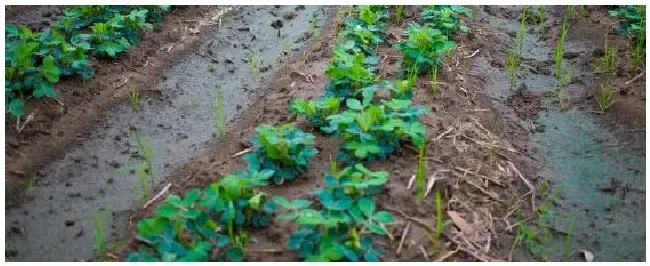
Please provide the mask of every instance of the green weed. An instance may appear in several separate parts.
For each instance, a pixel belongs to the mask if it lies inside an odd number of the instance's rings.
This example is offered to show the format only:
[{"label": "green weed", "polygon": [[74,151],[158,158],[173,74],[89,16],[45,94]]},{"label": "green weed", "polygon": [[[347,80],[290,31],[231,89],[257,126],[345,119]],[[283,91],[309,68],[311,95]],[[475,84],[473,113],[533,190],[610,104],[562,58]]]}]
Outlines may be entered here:
[{"label": "green weed", "polygon": [[524,6],[520,23],[520,28],[518,33],[514,40],[514,46],[509,49],[506,54],[505,63],[505,73],[509,80],[509,86],[512,91],[516,86],[516,82],[518,77],[519,67],[523,52],[523,44],[525,39],[526,31],[526,22],[528,10],[528,6]]},{"label": "green weed", "polygon": [[[136,141],[138,148],[140,154],[144,160],[144,161],[140,167],[136,169],[136,173],[142,193],[142,199],[145,200],[153,189],[155,185],[155,176],[153,166],[153,151],[151,146],[146,140],[142,139],[140,135],[136,129],[132,129],[132,134]],[[151,186],[147,188],[146,181],[148,176]]]},{"label": "green weed", "polygon": [[312,16],[309,21],[310,27],[311,36],[315,37],[317,34],[317,27],[316,17],[314,16]]},{"label": "green weed", "polygon": [[563,260],[566,261],[568,260],[571,253],[571,241],[573,234],[575,226],[575,221],[572,221],[570,225],[567,233],[564,240],[563,247]]},{"label": "green weed", "polygon": [[511,48],[507,51],[505,59],[505,71],[507,78],[508,76],[509,83],[509,87],[512,91],[516,87],[517,75],[519,64],[519,59],[515,50]]},{"label": "green weed", "polygon": [[609,108],[613,102],[613,91],[611,83],[609,80],[606,80],[604,84],[602,84],[597,97],[596,100],[598,105],[601,112],[605,113]]},{"label": "green weed", "polygon": [[400,23],[401,23],[403,17],[403,13],[404,7],[403,5],[395,5],[394,8],[394,21],[399,24]]},{"label": "green weed", "polygon": [[440,185],[436,185],[435,190],[435,196],[436,218],[436,230],[434,234],[435,239],[439,240],[446,227],[450,224],[450,221],[446,219],[445,220],[443,215],[444,211],[444,203],[442,197],[442,193],[440,189]]},{"label": "green weed", "polygon": [[93,248],[95,256],[100,256],[106,250],[105,245],[106,228],[108,223],[109,211],[105,210],[101,213],[97,213],[93,214],[94,236],[94,244]]},{"label": "green weed", "polygon": [[432,93],[434,98],[438,95],[439,91],[438,76],[438,68],[436,65],[432,70]]},{"label": "green weed", "polygon": [[226,120],[227,118],[224,111],[223,94],[222,89],[219,87],[216,88],[216,93],[215,102],[213,108],[213,112],[215,117],[216,125],[216,132],[218,137],[222,137],[225,133],[226,127]]},{"label": "green weed", "polygon": [[131,86],[131,90],[129,93],[130,103],[133,111],[137,112],[139,108],[139,91],[135,86]]},{"label": "green weed", "polygon": [[424,197],[425,189],[426,191],[426,151],[427,147],[426,143],[424,143],[418,147],[419,152],[418,155],[418,164],[416,172],[416,194],[417,202],[420,203]]},{"label": "green weed", "polygon": [[564,51],[564,47],[566,39],[568,35],[568,16],[569,15],[565,14],[561,26],[560,37],[557,42],[554,52],[555,70],[555,75],[557,80],[560,80],[562,76],[562,67]]},{"label": "green weed", "polygon": [[254,76],[258,81],[261,80],[262,75],[261,74],[258,69],[258,63],[257,58],[254,52],[252,51],[251,50],[248,54],[248,62],[249,70],[252,76]]}]

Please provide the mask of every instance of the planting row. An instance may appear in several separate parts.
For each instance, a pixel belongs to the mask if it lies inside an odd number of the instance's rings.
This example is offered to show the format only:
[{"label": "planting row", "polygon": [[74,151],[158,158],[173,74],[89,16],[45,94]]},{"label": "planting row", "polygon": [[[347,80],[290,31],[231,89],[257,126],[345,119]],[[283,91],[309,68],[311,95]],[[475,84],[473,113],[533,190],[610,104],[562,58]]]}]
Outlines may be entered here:
[{"label": "planting row", "polygon": [[150,23],[158,23],[162,21],[162,14],[169,10],[170,6],[79,6],[67,8],[54,26],[46,28],[37,33],[25,26],[5,25],[5,95],[6,111],[17,118],[24,115],[23,109],[25,102],[32,98],[56,98],[56,92],[53,87],[62,77],[75,75],[79,75],[85,80],[89,79],[94,73],[91,63],[91,58],[114,57],[118,54],[126,51],[140,39],[140,31],[144,29],[150,29],[154,26]]},{"label": "planting row", "polygon": [[[426,72],[440,64],[444,55],[455,44],[447,39],[460,25],[457,15],[467,10],[457,7],[434,6],[426,9],[428,22],[425,26],[409,25],[409,39],[396,45],[404,54],[404,68],[409,70],[406,78],[395,82],[383,81],[376,75],[378,46],[383,43],[389,12],[386,6],[361,6],[355,16],[346,17],[339,41],[325,73],[330,80],[322,97],[315,100],[295,99],[288,108],[294,115],[304,118],[325,135],[339,138],[341,144],[338,156],[330,160],[330,172],[324,175],[325,187],[314,192],[317,202],[301,199],[291,201],[277,196],[273,197],[257,190],[271,181],[278,186],[303,175],[309,166],[309,161],[317,152],[314,146],[314,135],[300,131],[290,124],[277,127],[263,124],[256,129],[257,135],[253,137],[254,150],[245,156],[249,169],[231,174],[205,188],[188,191],[184,198],[172,194],[157,208],[154,216],[139,221],[137,225],[137,240],[142,243],[137,252],[130,252],[128,261],[240,261],[244,259],[250,238],[249,229],[269,226],[273,217],[294,222],[298,229],[289,237],[288,248],[295,251],[306,261],[378,261],[384,252],[373,245],[372,235],[390,235],[387,226],[393,222],[392,213],[378,209],[373,196],[382,191],[382,185],[388,181],[389,175],[386,171],[372,172],[363,163],[384,159],[407,140],[424,150],[426,127],[418,121],[418,116],[428,112],[425,108],[411,105],[411,100],[418,71]],[[381,89],[389,89],[391,97],[387,99],[377,99],[374,94]],[[452,21],[438,25],[441,19]]]}]

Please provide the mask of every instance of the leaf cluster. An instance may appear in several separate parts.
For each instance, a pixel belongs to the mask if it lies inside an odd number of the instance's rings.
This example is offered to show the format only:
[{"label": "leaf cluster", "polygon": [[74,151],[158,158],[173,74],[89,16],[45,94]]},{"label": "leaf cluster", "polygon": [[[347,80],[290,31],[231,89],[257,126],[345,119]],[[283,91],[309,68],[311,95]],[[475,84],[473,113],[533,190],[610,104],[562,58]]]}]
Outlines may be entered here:
[{"label": "leaf cluster", "polygon": [[384,252],[374,246],[370,234],[383,235],[390,235],[385,226],[393,222],[393,216],[389,211],[376,211],[376,204],[372,196],[382,191],[381,187],[388,179],[388,173],[384,171],[374,172],[370,171],[361,164],[357,164],[352,167],[348,167],[337,173],[330,173],[325,175],[325,188],[316,191],[320,208],[310,208],[312,205],[310,201],[300,199],[292,201],[279,197],[274,197],[273,201],[280,206],[286,208],[288,212],[278,215],[279,219],[294,221],[299,227],[297,231],[292,234],[289,240],[289,248],[298,252],[300,256],[308,261],[361,261],[378,261]]},{"label": "leaf cluster", "polygon": [[252,153],[246,154],[245,158],[248,162],[250,167],[257,169],[268,169],[273,171],[272,179],[275,184],[281,184],[286,180],[292,180],[304,172],[309,165],[309,159],[318,153],[314,145],[314,135],[304,132],[289,125],[278,127],[264,124],[255,128],[258,134],[251,139],[255,149]]}]

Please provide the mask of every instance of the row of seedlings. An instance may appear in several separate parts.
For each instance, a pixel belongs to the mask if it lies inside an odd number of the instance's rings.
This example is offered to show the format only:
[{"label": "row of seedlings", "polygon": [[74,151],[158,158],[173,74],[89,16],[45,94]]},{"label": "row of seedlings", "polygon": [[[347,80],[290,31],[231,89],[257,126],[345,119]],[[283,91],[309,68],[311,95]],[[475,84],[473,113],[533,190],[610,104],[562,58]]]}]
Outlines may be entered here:
[{"label": "row of seedlings", "polygon": [[[365,167],[363,163],[383,160],[397,149],[401,141],[410,141],[418,145],[423,142],[426,128],[416,119],[427,109],[411,106],[410,96],[415,82],[399,82],[395,84],[380,80],[376,74],[378,47],[383,42],[388,16],[388,8],[384,6],[361,6],[357,18],[348,17],[345,21],[345,30],[341,33],[342,41],[335,47],[332,60],[326,71],[329,82],[324,96],[317,100],[295,99],[290,106],[290,111],[304,118],[326,135],[338,137],[341,144],[337,159],[331,161],[330,172],[325,175],[325,187],[314,192],[318,197],[318,205],[303,199],[291,201],[278,197],[273,198],[275,202],[287,210],[277,218],[292,221],[299,226],[289,239],[289,249],[297,251],[302,258],[308,261],[378,261],[384,252],[373,245],[372,234],[390,236],[386,226],[394,221],[391,212],[378,210],[373,196],[382,191],[382,185],[388,181],[389,175],[386,171],[373,172]],[[387,88],[392,96],[387,99],[375,99],[375,92]],[[341,171],[338,161],[345,165]]]},{"label": "row of seedlings", "polygon": [[88,79],[95,73],[91,63],[92,58],[113,57],[128,50],[131,46],[140,41],[140,30],[151,29],[154,23],[162,23],[162,16],[171,6],[138,6],[94,5],[92,6],[76,6],[65,9],[63,15],[59,17],[55,25],[43,29],[38,32],[32,31],[29,27],[6,24],[5,29],[5,98],[6,106],[5,110],[13,116],[19,118],[24,115],[24,105],[30,98],[56,98],[56,92],[53,87],[62,77],[76,75],[81,76],[84,81]]}]

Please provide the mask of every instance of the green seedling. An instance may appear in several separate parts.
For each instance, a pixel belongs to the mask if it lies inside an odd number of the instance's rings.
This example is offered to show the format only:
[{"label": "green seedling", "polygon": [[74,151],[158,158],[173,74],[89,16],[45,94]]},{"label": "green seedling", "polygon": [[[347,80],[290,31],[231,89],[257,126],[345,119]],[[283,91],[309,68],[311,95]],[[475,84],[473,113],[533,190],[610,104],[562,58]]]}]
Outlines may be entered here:
[{"label": "green seedling", "polygon": [[611,83],[609,80],[606,80],[604,84],[602,84],[597,97],[596,100],[599,108],[602,113],[605,113],[613,103],[613,91]]},{"label": "green seedling", "polygon": [[153,217],[142,219],[137,224],[137,238],[145,245],[140,245],[138,252],[131,252],[126,259],[131,262],[146,261],[176,261],[195,262],[212,260],[215,256],[217,261],[243,261],[251,238],[245,228],[263,228],[268,226],[272,215],[276,207],[273,202],[267,200],[268,195],[255,189],[266,184],[273,174],[272,170],[260,169],[260,165],[250,164],[248,171],[242,171],[227,175],[218,182],[210,185],[203,189],[193,189],[187,192],[184,199],[177,195],[171,195],[167,197],[166,201],[157,208]]},{"label": "green seedling", "polygon": [[408,31],[409,35],[408,39],[400,42],[395,45],[403,54],[403,68],[408,69],[416,65],[418,70],[421,73],[428,73],[432,68],[442,64],[445,54],[453,49],[455,43],[449,39],[441,30],[432,28],[428,26],[421,27],[416,24],[411,24]]},{"label": "green seedling", "polygon": [[436,66],[432,68],[431,82],[432,84],[432,94],[434,98],[438,95],[439,91],[438,74],[438,67]]},{"label": "green seedling", "polygon": [[[142,192],[142,200],[148,198],[149,192],[154,190],[155,182],[155,176],[153,166],[153,150],[150,144],[146,140],[142,139],[140,135],[137,130],[133,129],[131,131],[133,136],[136,141],[139,152],[142,157],[144,161],[138,169],[136,169],[136,175],[137,175]],[[146,182],[147,176],[151,184],[150,187],[147,187]]]},{"label": "green seedling", "polygon": [[283,184],[285,180],[291,180],[301,175],[309,165],[309,161],[317,152],[314,143],[315,136],[295,128],[289,124],[279,127],[274,127],[270,125],[261,125],[256,128],[257,135],[253,137],[252,142],[255,148],[253,152],[246,154],[244,158],[248,161],[249,165],[260,165],[265,169],[269,169],[274,171],[272,179],[275,184]]},{"label": "green seedling", "polygon": [[631,58],[632,67],[636,69],[643,64],[645,56],[646,38],[646,5],[638,5],[634,6],[626,6],[608,11],[611,16],[622,18],[621,25],[621,32],[625,34],[634,41],[634,46]]},{"label": "green seedling", "polygon": [[522,58],[523,50],[523,46],[526,33],[525,26],[528,11],[528,7],[524,5],[520,24],[520,28],[518,33],[514,40],[514,46],[507,50],[505,61],[505,73],[509,80],[509,85],[511,90],[514,90],[518,76],[520,64]]},{"label": "green seedling", "polygon": [[572,77],[573,72],[573,68],[569,68],[566,72],[559,77],[558,83],[555,90],[556,90],[556,94],[558,98],[560,105],[561,109],[565,109],[564,102],[564,89],[568,84],[570,81]]},{"label": "green seedling", "polygon": [[507,52],[505,59],[505,71],[507,78],[508,76],[509,84],[509,88],[513,91],[516,86],[517,76],[517,72],[519,65],[519,59],[515,50],[515,49],[510,48]]},{"label": "green seedling", "polygon": [[311,36],[314,36],[314,38],[317,34],[317,28],[318,26],[316,21],[316,17],[314,16],[312,16],[309,21],[310,27]]},{"label": "green seedling", "polygon": [[564,47],[566,39],[568,35],[568,15],[565,15],[561,26],[560,37],[557,42],[554,52],[555,68],[555,75],[557,80],[560,80],[562,76],[562,66],[564,51]]},{"label": "green seedling", "polygon": [[374,72],[375,68],[373,66],[378,64],[379,59],[375,56],[367,57],[361,52],[353,54],[348,53],[343,46],[336,46],[332,59],[325,72],[330,81],[326,86],[326,97],[336,97],[342,100],[346,98],[360,98],[362,89],[375,83],[380,79]]},{"label": "green seedling", "polygon": [[563,247],[563,260],[567,262],[571,253],[571,241],[573,234],[575,226],[575,221],[571,221],[569,228],[564,240]]},{"label": "green seedling", "polygon": [[374,246],[370,234],[385,235],[392,239],[387,229],[387,225],[393,222],[392,213],[385,211],[377,211],[376,204],[372,196],[381,192],[381,187],[388,179],[388,173],[383,171],[379,172],[372,172],[361,164],[355,164],[354,167],[347,167],[336,174],[331,173],[325,174],[325,187],[315,192],[318,197],[319,204],[313,204],[309,201],[300,199],[292,201],[279,197],[274,197],[274,202],[288,211],[277,216],[280,220],[293,220],[299,227],[289,238],[288,244],[289,250],[296,250],[301,257],[307,261],[378,261],[384,252]]},{"label": "green seedling", "polygon": [[125,52],[140,39],[140,31],[150,29],[152,20],[169,9],[158,7],[93,5],[95,6],[77,6],[66,8],[53,26],[42,28],[38,33],[25,26],[6,25],[5,29],[6,67],[5,65],[6,101],[5,110],[15,117],[20,117],[24,115],[23,107],[26,101],[32,98],[56,98],[56,92],[53,85],[59,82],[61,77],[77,75],[86,81],[94,74],[94,70],[90,63],[93,57],[114,57],[121,53]]},{"label": "green seedling", "polygon": [[364,160],[373,161],[386,158],[386,156],[394,152],[402,140],[409,140],[416,146],[423,145],[426,128],[417,118],[429,111],[419,106],[412,106],[410,100],[392,99],[388,101],[384,100],[378,105],[371,102],[375,91],[371,87],[364,90],[362,101],[351,98],[346,99],[346,105],[348,109],[340,113],[328,116],[329,126],[322,129],[326,132],[336,134],[341,140],[341,149],[338,157],[344,161],[353,162]]},{"label": "green seedling", "polygon": [[320,129],[328,125],[327,116],[339,113],[339,110],[341,101],[339,98],[331,97],[323,97],[316,100],[309,100],[301,98],[292,101],[289,106],[289,111],[295,115],[302,116],[306,118],[311,124],[313,126]]},{"label": "green seedling", "polygon": [[215,102],[213,108],[213,112],[215,117],[216,127],[216,132],[218,137],[222,137],[225,133],[226,127],[226,122],[227,118],[224,111],[223,94],[221,87],[217,87],[216,90],[216,95]]},{"label": "green seedling", "polygon": [[131,86],[131,90],[129,93],[130,103],[133,111],[137,112],[139,108],[139,91],[135,86]]},{"label": "green seedling", "polygon": [[472,14],[470,9],[456,5],[433,5],[424,9],[421,16],[426,25],[441,31],[448,37],[449,37],[459,30],[464,33],[467,33],[470,29],[461,21],[459,16],[464,15],[471,18]]},{"label": "green seedling", "polygon": [[404,6],[402,5],[395,5],[394,8],[394,21],[399,24],[400,23],[401,23],[403,16]]},{"label": "green seedling", "polygon": [[93,248],[95,256],[100,256],[106,250],[105,245],[106,228],[108,223],[109,213],[108,209],[100,213],[96,213],[93,215],[94,235],[94,244]]},{"label": "green seedling", "polygon": [[248,55],[248,62],[249,70],[252,76],[254,76],[258,81],[261,80],[262,76],[258,69],[257,58],[255,55],[256,54],[252,51],[250,51]]},{"label": "green seedling", "polygon": [[426,151],[427,147],[426,143],[424,143],[418,147],[419,152],[418,155],[418,164],[415,176],[416,176],[416,197],[418,204],[423,200],[426,187]]}]

